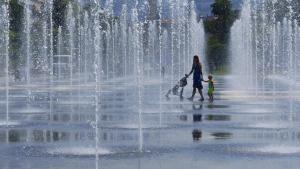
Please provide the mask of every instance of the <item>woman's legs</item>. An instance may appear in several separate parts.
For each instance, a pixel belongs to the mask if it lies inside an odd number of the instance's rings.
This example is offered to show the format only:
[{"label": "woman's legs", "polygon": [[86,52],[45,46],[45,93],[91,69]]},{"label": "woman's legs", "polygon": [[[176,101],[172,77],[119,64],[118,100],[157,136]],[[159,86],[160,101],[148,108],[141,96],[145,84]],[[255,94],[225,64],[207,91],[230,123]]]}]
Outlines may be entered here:
[{"label": "woman's legs", "polygon": [[205,101],[204,100],[202,89],[198,88],[199,93],[201,97],[201,101]]},{"label": "woman's legs", "polygon": [[192,95],[189,99],[188,97],[189,100],[193,100],[196,93],[196,88],[194,86]]}]

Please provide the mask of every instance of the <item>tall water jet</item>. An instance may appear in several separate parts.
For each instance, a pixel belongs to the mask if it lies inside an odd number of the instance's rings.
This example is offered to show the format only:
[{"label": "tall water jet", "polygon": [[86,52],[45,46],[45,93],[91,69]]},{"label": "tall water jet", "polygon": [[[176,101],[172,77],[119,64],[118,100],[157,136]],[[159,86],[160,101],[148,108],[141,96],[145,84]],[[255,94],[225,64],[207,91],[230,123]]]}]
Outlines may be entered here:
[{"label": "tall water jet", "polygon": [[[284,6],[282,6],[281,1],[274,0],[268,1],[265,0],[261,1],[256,0],[252,1],[248,0],[244,2],[240,17],[234,24],[231,31],[231,41],[232,71],[239,83],[241,88],[254,90],[262,95],[271,90],[274,96],[275,95],[276,83],[283,83],[281,79],[287,77],[290,82],[289,85],[291,91],[291,88],[297,80],[295,76],[295,72],[298,69],[295,63],[297,63],[298,59],[297,55],[295,55],[296,51],[299,47],[297,31],[299,29],[298,22],[294,20],[295,14],[293,10],[293,3],[289,0],[285,1]],[[284,12],[281,10],[282,8],[289,9]]]},{"label": "tall water jet", "polygon": [[[134,73],[129,75],[134,75],[135,73],[135,67],[133,66],[135,62],[134,61],[135,55],[134,57],[133,39],[134,39],[132,27],[128,27],[128,53],[132,54],[130,55],[132,56],[128,58],[128,67],[127,65],[128,72],[132,72]],[[132,24],[131,20],[130,23],[131,24]],[[131,13],[130,15],[132,15]]]},{"label": "tall water jet", "polygon": [[174,8],[175,4],[174,5],[175,1],[176,0],[171,0],[170,5],[169,3],[170,7],[171,17],[170,34],[171,48],[170,46],[171,54],[171,86],[175,85],[174,84],[174,74],[175,76],[174,67],[174,33],[175,35],[174,28],[174,24],[175,20],[174,16],[175,10]]},{"label": "tall water jet", "polygon": [[[139,105],[138,111],[139,115],[138,114],[139,120],[139,151],[141,152],[143,149],[143,136],[142,123],[143,125],[142,118],[142,108],[143,108],[142,104],[143,104],[142,98],[142,94],[143,86],[142,88],[143,82],[143,69],[141,65],[142,65],[141,53],[141,49],[139,47],[137,54],[138,54],[136,58],[137,60],[137,78],[138,84],[137,82],[138,88],[138,95],[139,101],[138,105]],[[141,38],[141,35],[138,37]]]},{"label": "tall water jet", "polygon": [[[262,38],[262,42],[261,40],[262,44],[261,46],[262,48],[262,91],[264,95],[265,88],[266,72],[266,53],[265,49],[266,45],[266,36],[265,38],[266,34],[266,6],[265,2],[267,1],[263,0],[262,1],[262,15],[261,13],[262,19],[262,36],[261,34]],[[246,58],[249,59],[249,57]]]},{"label": "tall water jet", "polygon": [[[112,0],[108,0],[107,3],[107,12],[108,16],[107,16],[110,20],[107,21],[108,28],[107,29],[107,30],[109,34],[108,39],[109,55],[111,55],[107,57],[108,60],[108,74],[107,76],[114,80],[115,76],[115,68],[116,50],[117,48],[115,47],[116,33],[116,21],[114,18],[114,1]],[[111,58],[110,61],[108,58]]]},{"label": "tall water jet", "polygon": [[48,32],[50,33],[48,33],[49,43],[50,41],[49,46],[49,63],[50,71],[49,69],[50,75],[50,82],[51,90],[53,86],[54,74],[54,57],[53,59],[54,55],[53,46],[54,46],[53,41],[53,0],[49,0],[47,6],[48,4],[49,18],[49,28]]},{"label": "tall water jet", "polygon": [[106,66],[106,80],[108,80],[110,76],[109,77],[110,68],[109,64],[110,50],[110,44],[109,46],[110,42],[110,37],[109,26],[107,23],[108,28],[107,29],[109,30],[106,30],[105,35],[106,43],[106,47],[105,52],[106,50],[106,54],[105,56],[106,60],[105,64],[106,62],[105,68]]},{"label": "tall water jet", "polygon": [[142,27],[143,27],[142,23],[139,23],[137,10],[138,2],[136,1],[135,7],[132,11],[132,20],[133,30],[132,28],[133,34],[133,45],[134,45],[133,49],[134,57],[136,82],[138,90],[137,89],[138,101],[138,114],[139,138],[139,151],[142,152],[143,150],[143,132],[142,127],[143,129],[142,122],[142,90],[143,80],[142,82],[143,74],[143,69],[141,66],[142,62],[141,59],[143,55],[142,54],[141,45],[142,47],[141,41],[142,43]]},{"label": "tall water jet", "polygon": [[[277,27],[275,13],[275,4],[272,4],[272,20],[273,24],[272,29],[272,66],[273,64],[272,69],[272,74],[276,74],[276,48],[278,48],[278,45],[276,45]],[[275,90],[276,90],[275,88],[276,84],[275,86],[275,81],[273,78],[272,83],[273,97],[275,94]]]},{"label": "tall water jet", "polygon": [[[138,119],[139,151],[143,150],[143,133],[144,75],[148,75],[148,80],[155,79],[160,81],[159,92],[159,98],[160,126],[162,122],[162,95],[163,84],[162,67],[165,67],[167,72],[173,83],[186,72],[191,65],[191,59],[194,54],[202,55],[204,39],[202,22],[198,20],[194,5],[188,0],[170,0],[166,1],[159,0],[157,7],[155,17],[145,17],[151,14],[145,9],[149,8],[147,2],[136,1],[134,7],[130,4],[122,6],[121,16],[116,9],[116,1],[112,0],[107,1],[109,6],[103,6],[100,12],[94,13],[90,11],[94,6],[78,6],[79,10],[73,0],[66,8],[58,22],[52,12],[58,10],[54,0],[40,1],[24,0],[18,5],[23,5],[24,9],[24,28],[23,37],[21,42],[24,47],[22,60],[18,63],[24,76],[25,88],[28,92],[29,100],[37,93],[46,101],[49,107],[45,108],[49,113],[49,127],[55,119],[61,120],[61,114],[55,115],[56,107],[61,107],[67,102],[55,104],[55,98],[61,99],[62,93],[72,93],[67,106],[75,106],[72,94],[77,84],[79,92],[83,83],[88,87],[95,88],[95,107],[95,112],[99,112],[100,84],[107,82],[101,80],[105,77],[115,83],[122,76],[126,80],[132,77],[137,81],[130,82],[137,88],[138,103],[137,114]],[[9,67],[8,43],[9,38],[7,30],[4,46],[7,51],[3,53],[6,59],[2,59],[6,79],[6,102],[7,122],[9,118],[9,93],[10,85],[23,85],[19,82],[9,83],[9,71],[14,72],[14,65]],[[9,29],[9,20],[2,16],[1,20],[7,22],[5,30]],[[35,102],[30,102],[27,108],[35,108]],[[78,101],[86,99],[79,94]],[[169,8],[167,4],[171,4],[171,11],[163,8]],[[133,11],[133,16],[129,16],[129,11]],[[106,76],[101,76],[104,68]],[[44,94],[45,90],[38,89],[47,89],[48,95]],[[50,139],[54,139],[51,130]],[[98,115],[95,120],[100,121]],[[38,83],[42,79],[44,83]]]},{"label": "tall water jet", "polygon": [[175,17],[178,18],[177,21],[175,32],[176,32],[176,45],[175,43],[176,51],[176,59],[179,66],[178,67],[176,71],[177,75],[176,77],[177,79],[181,79],[184,73],[182,72],[181,71],[182,64],[180,52],[181,50],[181,45],[180,47],[181,41],[181,37],[180,39],[181,33],[181,28],[183,24],[182,19],[182,14],[180,8],[180,2],[182,1],[176,1],[175,6],[175,8],[177,12]]},{"label": "tall water jet", "polygon": [[[74,68],[73,62],[75,54],[74,49],[74,42],[75,36],[74,38],[75,30],[75,18],[73,15],[73,7],[72,3],[69,3],[67,9],[67,17],[66,15],[67,20],[67,24],[68,40],[68,62],[69,72],[69,76],[70,92],[71,100],[69,101],[73,102],[73,66]],[[74,107],[72,103],[71,106],[71,112],[75,111],[73,109]]]},{"label": "tall water jet", "polygon": [[25,17],[25,26],[26,44],[25,50],[26,56],[26,68],[25,66],[26,72],[26,81],[28,93],[28,98],[30,101],[31,97],[31,92],[29,88],[29,86],[31,83],[31,66],[32,62],[31,57],[32,57],[31,44],[31,35],[32,19],[31,14],[32,16],[31,8],[29,0],[26,0],[25,3],[25,9],[24,13]]},{"label": "tall water jet", "polygon": [[127,77],[127,68],[128,62],[127,64],[128,56],[128,52],[127,48],[128,42],[127,38],[128,32],[127,27],[128,29],[127,17],[128,19],[127,13],[127,9],[128,11],[127,5],[123,5],[122,8],[120,22],[122,31],[121,29],[122,48],[123,62],[123,72],[124,72],[123,76],[126,77]]},{"label": "tall water jet", "polygon": [[162,94],[162,89],[163,75],[164,77],[162,70],[162,41],[163,37],[162,26],[162,13],[163,7],[162,0],[159,0],[157,1],[158,5],[158,11],[159,11],[158,15],[159,19],[158,24],[158,34],[159,52],[158,51],[159,58],[159,78],[160,82],[159,91],[160,95],[159,98],[160,102],[159,109],[159,125],[161,128],[162,124],[162,97],[161,92]]},{"label": "tall water jet", "polygon": [[75,19],[73,15],[73,7],[71,3],[68,4],[67,21],[67,26],[69,42],[68,41],[69,45],[69,64],[68,62],[69,66],[70,78],[70,84],[72,88],[73,82],[73,67],[74,49],[74,41],[75,23]]},{"label": "tall water jet", "polygon": [[155,22],[151,22],[149,23],[148,38],[148,44],[147,57],[145,57],[145,62],[147,63],[146,65],[146,69],[148,77],[149,79],[155,72],[156,69],[157,71],[156,63],[156,59],[155,61],[156,55],[156,46],[157,40],[156,42],[156,37],[152,35],[156,35],[156,26]]},{"label": "tall water jet", "polygon": [[[69,73],[71,86],[78,74],[84,74],[85,84],[91,79],[93,72],[89,65],[92,59],[92,52],[91,47],[93,42],[91,40],[94,33],[89,22],[90,17],[87,11],[79,5],[78,13],[74,1],[66,7],[66,15],[63,20],[65,22],[58,25],[58,32],[55,37],[57,37],[54,45],[53,42],[53,0],[49,1],[34,3],[30,0],[24,0],[22,4],[24,7],[24,40],[23,44],[25,57],[23,57],[25,61],[24,71],[27,87],[35,83],[37,78],[32,79],[33,75],[40,72],[49,73],[53,72],[57,76],[57,80],[63,83],[63,76]],[[142,3],[135,7],[139,16],[137,20],[144,23],[140,31],[143,37],[140,41],[142,50],[141,55],[144,63],[143,72],[148,71],[149,77],[158,77],[161,72],[161,67],[166,67],[166,70],[172,78],[172,82],[183,74],[190,64],[187,60],[191,60],[192,55],[200,53],[197,48],[204,48],[200,45],[204,38],[202,35],[203,25],[198,21],[193,4],[187,0],[182,1],[176,0],[169,0],[166,4],[171,5],[169,10],[164,9],[169,7],[160,2],[155,11],[159,17],[146,17],[146,15],[156,15],[148,12],[149,10],[139,10],[149,8],[148,2]],[[133,33],[133,26],[129,20],[128,10],[132,10],[132,5],[123,5],[120,16],[115,10],[113,0],[106,1],[107,5],[102,7],[103,11],[98,19],[105,27],[99,31],[105,35],[103,38],[105,50],[102,51],[104,55],[102,59],[107,79],[113,79],[117,77],[126,77],[131,75],[135,75],[135,71],[136,60],[130,54],[134,47],[134,39],[128,35]],[[168,41],[162,42],[162,35],[164,31],[168,34]],[[166,54],[162,55],[162,46],[166,46]],[[53,58],[53,45],[57,47],[55,55]],[[37,10],[40,10],[45,13],[40,17]],[[79,27],[82,27],[81,34],[78,39]],[[38,34],[43,34],[42,38],[34,38]],[[38,16],[43,26],[40,26],[40,22],[35,20]],[[51,76],[47,79],[43,76],[47,81],[51,81]],[[40,9],[38,3],[44,4]],[[165,10],[171,12],[165,15]],[[144,44],[149,39],[149,45]],[[80,49],[76,48],[81,45]],[[169,67],[168,62],[171,63]],[[188,8],[187,6],[193,6]],[[43,62],[43,64],[38,63]]]},{"label": "tall water jet", "polygon": [[100,59],[102,55],[101,54],[101,47],[100,49],[102,39],[100,33],[100,26],[98,16],[98,9],[95,9],[96,11],[93,17],[94,17],[94,29],[95,33],[94,42],[94,49],[95,53],[94,58],[94,64],[95,84],[95,119],[96,123],[95,130],[95,146],[96,164],[96,168],[98,168],[99,154],[98,150],[99,148],[99,129],[98,125],[99,121],[99,110],[100,86],[99,81],[100,83],[100,74],[101,70],[100,66],[101,64]]},{"label": "tall water jet", "polygon": [[[50,82],[49,87],[49,121],[52,122],[53,118],[53,107],[54,109],[53,100],[54,100],[53,97],[54,77],[54,54],[53,45],[54,47],[53,38],[53,0],[49,0],[47,4],[49,14],[48,23],[49,23],[48,27],[48,31],[49,47],[48,46],[49,52],[49,56],[48,62],[49,60],[48,67],[48,71],[50,76],[49,78]],[[49,133],[50,138],[49,141],[52,142],[53,134],[53,133],[50,129],[50,135]]]},{"label": "tall water jet", "polygon": [[[241,18],[245,18],[242,20],[238,20],[235,22],[231,31],[231,42],[232,50],[231,48],[232,60],[232,73],[239,77],[244,77],[244,79],[240,80],[239,79],[239,83],[234,83],[245,87],[247,87],[251,84],[251,80],[249,80],[250,76],[251,76],[252,72],[250,72],[251,63],[249,61],[250,56],[251,58],[252,45],[251,40],[252,38],[251,33],[252,29],[248,30],[251,25],[251,15],[248,14],[252,11],[251,10],[250,1],[245,1],[244,4],[243,10],[241,13]],[[246,58],[240,58],[237,56],[242,56],[243,54]],[[236,86],[234,87],[238,87],[240,86]]]},{"label": "tall water jet", "polygon": [[62,42],[63,44],[62,40],[63,42],[62,37],[62,27],[60,26],[59,25],[57,39],[58,39],[57,46],[57,56],[56,54],[57,60],[56,66],[57,68],[57,78],[59,81],[63,78],[61,76],[62,74],[62,58],[61,60],[62,54]]},{"label": "tall water jet", "polygon": [[167,57],[165,56],[168,56],[168,47],[167,45],[169,41],[168,40],[168,34],[166,30],[163,30],[162,33],[162,44],[166,44],[161,46],[163,46],[162,49],[162,55],[166,57],[162,58],[163,65],[168,65]]},{"label": "tall water jet", "polygon": [[[82,57],[81,59],[82,54],[81,51],[82,53],[82,39],[83,27],[81,26],[79,26],[78,31],[78,38],[79,36],[78,41],[79,41],[78,44],[78,57],[77,62],[78,66],[77,70],[78,74],[78,82],[77,86],[78,84],[77,93],[77,102],[80,103],[81,101],[82,94],[81,96],[82,88],[82,83],[83,85],[82,76]],[[78,109],[81,110],[81,105],[78,105]],[[78,19],[77,19],[79,22],[80,14],[78,14]],[[80,13],[79,11],[78,13]]]},{"label": "tall water jet", "polygon": [[[205,35],[203,22],[202,20],[198,21],[197,15],[195,10],[195,6],[194,2],[192,2],[191,7],[191,20],[190,18],[191,24],[191,29],[190,27],[191,34],[190,32],[191,40],[191,45],[189,45],[193,48],[191,50],[193,55],[198,55],[203,63],[203,65],[206,65],[205,52],[204,48],[205,40]],[[193,63],[188,63],[191,64]]]},{"label": "tall water jet", "polygon": [[47,25],[46,21],[43,21],[42,26],[42,49],[41,54],[42,52],[42,57],[40,62],[43,75],[43,83],[46,83],[47,81],[47,76],[45,76],[46,72],[47,74],[49,69],[48,66],[49,68],[48,62],[49,64],[48,57],[48,44],[47,39],[48,41],[47,37],[48,39],[47,30]]},{"label": "tall water jet", "polygon": [[84,12],[83,23],[83,53],[82,57],[85,57],[82,59],[84,62],[83,72],[84,76],[84,83],[87,84],[88,79],[87,74],[88,76],[88,62],[87,64],[88,58],[87,58],[88,56],[89,38],[88,34],[89,36],[89,25],[88,18],[89,20],[87,12]]},{"label": "tall water jet", "polygon": [[5,34],[5,58],[6,64],[5,62],[6,68],[5,72],[6,74],[6,93],[6,123],[8,126],[9,116],[9,26],[10,28],[9,19],[9,9],[8,4],[9,6],[9,1],[5,1],[4,13],[5,21],[5,30],[4,28]]},{"label": "tall water jet", "polygon": [[115,72],[116,52],[115,44],[116,38],[116,25],[115,21],[112,21],[111,34],[111,42],[112,46],[111,44],[112,56],[110,57],[112,57],[111,61],[112,69],[111,78],[114,79],[115,77]]},{"label": "tall water jet", "polygon": [[188,71],[189,71],[192,64],[192,57],[195,55],[199,55],[202,63],[206,63],[204,46],[205,40],[204,29],[202,20],[199,20],[196,13],[195,8],[194,2],[173,0],[168,2],[169,10],[169,17],[163,16],[160,19],[161,23],[163,20],[163,25],[162,29],[167,30],[169,40],[162,42],[162,46],[166,46],[166,54],[163,55],[167,58],[163,59],[163,60],[167,66],[167,69],[173,83],[175,79],[180,78]]},{"label": "tall water jet", "polygon": [[4,58],[3,60],[5,60],[4,64],[5,70],[4,68],[5,76],[5,102],[6,122],[6,126],[10,125],[9,124],[9,78],[9,39],[9,29],[10,25],[9,20],[9,1],[5,0],[1,6],[0,13],[2,17],[0,19],[0,25],[1,23],[0,29],[1,27],[0,34],[0,45],[1,45],[0,49],[3,54]]},{"label": "tall water jet", "polygon": [[[254,69],[255,73],[254,77],[255,81],[254,79],[255,93],[257,97],[258,91],[258,51],[257,53],[258,47],[258,32],[257,27],[258,23],[257,19],[258,21],[258,15],[257,11],[258,7],[258,3],[257,0],[254,0],[254,7],[252,9],[251,13],[253,13],[254,26],[253,30],[254,28],[254,37],[255,35],[254,42],[254,58],[255,62],[254,67],[255,67]],[[232,43],[231,46],[233,43],[232,41]],[[233,33],[232,34],[233,36]]]}]

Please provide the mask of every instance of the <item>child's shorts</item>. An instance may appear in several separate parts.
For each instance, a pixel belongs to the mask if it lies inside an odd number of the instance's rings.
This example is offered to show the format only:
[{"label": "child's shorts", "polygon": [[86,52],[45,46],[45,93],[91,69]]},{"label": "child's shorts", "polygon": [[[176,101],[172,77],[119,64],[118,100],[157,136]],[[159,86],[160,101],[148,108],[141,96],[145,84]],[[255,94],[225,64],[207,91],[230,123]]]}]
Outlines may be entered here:
[{"label": "child's shorts", "polygon": [[211,95],[213,94],[214,90],[212,89],[208,89],[208,94]]}]

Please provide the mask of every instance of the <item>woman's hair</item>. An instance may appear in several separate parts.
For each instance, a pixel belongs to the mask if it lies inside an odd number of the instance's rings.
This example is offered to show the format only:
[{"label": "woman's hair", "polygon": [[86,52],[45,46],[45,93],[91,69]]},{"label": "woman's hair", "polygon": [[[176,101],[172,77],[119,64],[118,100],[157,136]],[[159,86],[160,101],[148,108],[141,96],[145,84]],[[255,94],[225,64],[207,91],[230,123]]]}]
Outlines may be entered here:
[{"label": "woman's hair", "polygon": [[201,63],[199,57],[196,55],[195,54],[193,61],[193,63],[201,66]]}]

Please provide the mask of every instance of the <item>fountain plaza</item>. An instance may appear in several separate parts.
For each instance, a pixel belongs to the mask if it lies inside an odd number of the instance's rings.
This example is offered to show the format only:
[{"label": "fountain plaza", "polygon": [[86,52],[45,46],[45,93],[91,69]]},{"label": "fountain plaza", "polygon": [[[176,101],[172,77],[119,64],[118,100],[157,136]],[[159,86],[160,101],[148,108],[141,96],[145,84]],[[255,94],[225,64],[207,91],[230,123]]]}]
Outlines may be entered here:
[{"label": "fountain plaza", "polygon": [[[274,11],[268,13],[266,0],[245,0],[243,6],[240,19],[235,22],[231,34],[232,70],[231,75],[215,76],[216,90],[214,103],[182,100],[175,96],[165,99],[165,93],[186,73],[190,71],[193,55],[198,54],[205,68],[206,63],[204,55],[205,38],[202,20],[198,18],[193,3],[187,0],[158,0],[157,4],[158,20],[148,20],[142,11],[147,11],[149,4],[136,1],[130,5],[123,5],[118,18],[113,17],[115,4],[113,0],[102,3],[94,2],[88,12],[74,1],[67,6],[64,25],[56,25],[53,20],[55,1],[49,0],[45,1],[40,9],[44,15],[38,15],[31,0],[20,0],[19,5],[23,7],[23,26],[21,51],[22,58],[15,63],[11,56],[10,15],[9,0],[0,2],[1,7],[0,58],[0,169],[110,169],[131,168],[148,169],[157,168],[166,169],[201,168],[210,169],[271,168],[275,169],[290,168],[298,168],[300,163],[300,123],[299,113],[300,91],[298,77],[299,28],[296,21],[291,19],[292,12],[280,22],[276,22]],[[184,96],[188,97],[192,92],[191,78],[184,92]],[[16,69],[20,75],[16,78]],[[204,91],[208,90],[205,84]]]}]

